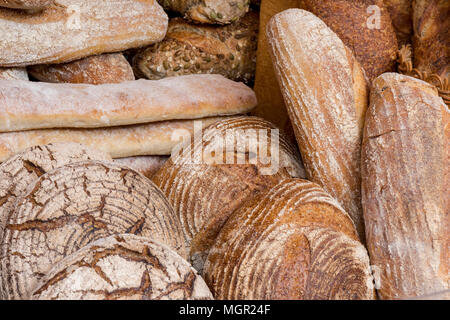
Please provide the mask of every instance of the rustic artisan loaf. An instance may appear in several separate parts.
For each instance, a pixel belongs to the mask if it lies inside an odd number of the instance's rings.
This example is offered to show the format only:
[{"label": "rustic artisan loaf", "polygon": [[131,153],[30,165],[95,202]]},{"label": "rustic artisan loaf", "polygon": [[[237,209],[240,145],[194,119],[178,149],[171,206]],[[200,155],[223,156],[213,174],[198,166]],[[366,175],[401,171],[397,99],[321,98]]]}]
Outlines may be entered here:
[{"label": "rustic artisan loaf", "polygon": [[157,0],[165,9],[179,12],[187,19],[197,22],[215,24],[226,24],[234,22],[243,16],[249,9],[249,0]]},{"label": "rustic artisan loaf", "polygon": [[37,64],[52,64],[68,62],[92,55],[108,52],[117,52],[130,48],[148,45],[163,40],[167,29],[168,17],[155,0],[117,0],[113,1],[101,0],[96,1],[88,0],[54,0],[55,4],[40,12],[31,12],[0,8],[0,66],[23,66]]},{"label": "rustic artisan loaf", "polygon": [[380,273],[380,283],[379,296],[384,299],[398,299],[415,297],[450,289],[449,266],[450,222],[449,218],[450,200],[448,193],[450,185],[450,164],[449,157],[450,135],[450,113],[434,87],[422,81],[394,73],[387,73],[374,80],[371,95],[371,104],[367,113],[362,152],[362,187],[364,215],[368,247],[372,264],[378,268]]},{"label": "rustic artisan loaf", "polygon": [[46,145],[38,145],[24,150],[0,165],[0,242],[2,238],[4,227],[6,226],[9,216],[13,210],[15,205],[16,199],[23,195],[29,186],[42,175],[56,168],[72,163],[87,160],[109,160],[111,159],[107,154],[76,143],[58,143]]},{"label": "rustic artisan loaf", "polygon": [[304,172],[300,158],[295,149],[283,136],[279,136],[273,125],[264,120],[254,117],[238,117],[231,119],[217,122],[204,130],[201,135],[197,133],[194,138],[182,145],[179,150],[174,150],[172,156],[152,179],[165,193],[182,223],[190,252],[190,260],[197,270],[201,270],[210,247],[214,242],[217,234],[231,213],[245,201],[288,177],[304,177]]},{"label": "rustic artisan loaf", "polygon": [[0,0],[0,7],[3,7],[16,9],[20,9],[37,10],[46,8],[53,4],[54,4],[55,0]]},{"label": "rustic artisan loaf", "polygon": [[274,16],[268,26],[267,32],[276,71],[306,169],[308,179],[319,184],[338,201],[350,215],[354,221],[361,240],[365,240],[360,195],[360,150],[364,116],[368,103],[368,91],[363,71],[351,52],[331,29],[322,21],[311,13],[298,9],[290,9]]},{"label": "rustic artisan loaf", "polygon": [[154,239],[167,244],[181,255],[185,256],[184,238],[180,223],[162,192],[147,178],[131,169],[104,162],[89,161],[70,164],[56,169],[41,176],[16,203],[15,209],[9,218],[0,247],[0,273],[2,281],[0,294],[3,299],[22,299],[31,294],[37,283],[54,264],[93,241],[107,236],[122,233],[130,233]]},{"label": "rustic artisan loaf", "polygon": [[27,70],[24,68],[4,68],[0,67],[0,80],[25,80],[25,81],[29,80]]},{"label": "rustic artisan loaf", "polygon": [[340,38],[348,48],[352,49],[356,58],[365,70],[369,79],[372,80],[382,73],[395,70],[398,46],[397,40],[390,16],[382,0],[336,0],[332,1],[314,0],[299,0],[300,7],[313,13],[325,22]]},{"label": "rustic artisan loaf", "polygon": [[88,85],[80,84],[57,84],[37,82],[15,81],[0,81],[0,132],[47,128],[65,128],[69,127],[88,128],[126,125],[178,119],[192,119],[212,116],[244,113],[250,111],[257,103],[254,93],[251,89],[242,83],[234,82],[219,75],[187,75],[157,80],[145,80],[129,81],[118,84]]},{"label": "rustic artisan loaf", "polygon": [[281,91],[274,72],[274,68],[270,54],[266,31],[267,25],[270,19],[276,14],[285,10],[298,7],[298,0],[263,0],[261,3],[258,41],[257,60],[254,90],[258,100],[258,105],[252,112],[253,115],[263,118],[271,122],[283,130],[289,135],[292,131],[288,115]]},{"label": "rustic artisan loaf", "polygon": [[10,157],[32,146],[56,143],[75,142],[98,149],[108,154],[113,158],[120,158],[136,156],[155,155],[170,155],[172,150],[180,142],[180,136],[192,134],[194,130],[195,123],[200,123],[205,127],[219,120],[227,119],[229,117],[214,117],[194,120],[165,121],[147,124],[108,128],[86,129],[45,129],[0,133],[0,162],[7,160]]},{"label": "rustic artisan loaf", "polygon": [[115,159],[114,162],[122,166],[126,166],[131,168],[141,173],[146,177],[151,178],[164,164],[168,160],[169,156],[138,156],[136,157],[131,157]]},{"label": "rustic artisan loaf", "polygon": [[384,0],[384,3],[390,14],[393,26],[397,36],[398,44],[399,48],[404,45],[411,43],[413,31],[412,22],[412,0]]},{"label": "rustic artisan loaf", "polygon": [[111,236],[94,242],[69,256],[58,263],[51,269],[36,288],[30,299],[51,300],[188,300],[209,300],[213,298],[203,279],[196,272],[185,260],[165,245],[146,238],[127,234]]},{"label": "rustic artisan loaf", "polygon": [[152,80],[155,80],[170,76],[203,73],[221,74],[229,79],[251,83],[254,79],[256,64],[256,51],[257,45],[256,38],[258,30],[258,14],[252,11],[240,20],[230,25],[222,27],[199,25],[187,22],[181,18],[175,18],[170,21],[168,31],[165,39],[159,43],[141,50],[133,59],[133,64],[136,74]]},{"label": "rustic artisan loaf", "polygon": [[56,83],[79,83],[94,84],[117,83],[127,81],[136,80],[130,64],[126,59],[122,53],[114,53],[112,54],[104,54],[85,58],[64,64],[48,65],[37,65],[28,67],[28,72],[35,78],[41,81]]},{"label": "rustic artisan loaf", "polygon": [[233,213],[220,232],[208,256],[203,275],[216,299],[250,299],[259,300],[298,299],[302,300],[325,299],[374,299],[374,289],[367,251],[359,241],[352,221],[338,203],[314,183],[300,179],[289,179],[282,182],[257,198],[244,204]]}]

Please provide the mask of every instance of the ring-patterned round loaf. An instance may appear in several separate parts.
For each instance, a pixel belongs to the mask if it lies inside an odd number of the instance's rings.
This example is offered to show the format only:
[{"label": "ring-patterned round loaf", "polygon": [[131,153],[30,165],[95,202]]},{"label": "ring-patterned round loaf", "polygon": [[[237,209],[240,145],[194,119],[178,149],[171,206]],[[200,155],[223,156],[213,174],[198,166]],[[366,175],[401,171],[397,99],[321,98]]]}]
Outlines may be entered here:
[{"label": "ring-patterned round loaf", "polygon": [[72,163],[87,160],[111,160],[109,155],[100,151],[75,143],[57,143],[41,146],[37,146],[29,148],[5,161],[0,166],[0,240],[1,242],[4,227],[13,208],[17,198],[24,194],[29,186],[42,175],[56,168]]},{"label": "ring-patterned round loaf", "polygon": [[286,299],[298,299],[302,300],[319,299],[374,299],[374,288],[367,251],[360,242],[351,218],[334,199],[330,196],[317,184],[301,179],[290,179],[282,182],[267,192],[247,203],[233,213],[220,232],[214,245],[210,250],[204,269],[203,275],[216,299],[267,299],[271,300]]},{"label": "ring-patterned round loaf", "polygon": [[[203,140],[195,138],[183,145],[180,152],[173,152],[172,156],[152,178],[166,195],[180,219],[184,230],[191,262],[197,270],[201,270],[209,249],[221,228],[232,212],[244,202],[261,192],[275,185],[281,180],[292,177],[304,177],[305,173],[301,161],[300,156],[293,146],[282,136],[275,135],[278,133],[272,124],[260,118],[241,116],[214,123],[203,131]],[[251,140],[252,132],[258,135],[257,140]],[[265,158],[266,154],[270,159]]]},{"label": "ring-patterned round loaf", "polygon": [[10,216],[0,248],[0,272],[2,284],[0,293],[3,299],[26,299],[37,283],[53,265],[65,257],[95,240],[115,234],[129,233],[151,238],[167,244],[181,255],[185,257],[184,238],[180,223],[162,192],[147,178],[131,169],[105,162],[87,161],[67,165],[41,176],[30,188],[28,193],[17,200],[15,210]]},{"label": "ring-patterned round loaf", "polygon": [[159,243],[149,239],[128,234],[111,236],[94,242],[69,256],[54,266],[39,284],[31,299],[46,300],[182,300],[209,300],[213,298],[211,293],[206,284],[189,263],[165,245]]}]

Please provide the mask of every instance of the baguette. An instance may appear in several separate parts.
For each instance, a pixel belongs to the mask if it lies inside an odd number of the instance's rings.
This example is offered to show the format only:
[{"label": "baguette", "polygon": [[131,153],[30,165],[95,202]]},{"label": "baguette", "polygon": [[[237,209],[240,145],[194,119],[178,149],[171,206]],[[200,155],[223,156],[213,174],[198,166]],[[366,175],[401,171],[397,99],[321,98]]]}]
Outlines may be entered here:
[{"label": "baguette", "polygon": [[249,112],[256,104],[256,99],[252,90],[243,84],[231,81],[219,75],[188,75],[154,81],[148,80],[129,81],[118,84],[88,85],[74,84],[57,84],[16,81],[0,81],[0,132],[50,128],[90,128],[115,126],[153,122],[165,120],[190,119]]},{"label": "baguette", "polygon": [[[46,129],[17,132],[0,133],[0,162],[4,161],[27,148],[34,146],[55,143],[75,142],[98,149],[108,154],[113,158],[121,158],[135,156],[158,155],[170,155],[173,148],[179,141],[171,137],[178,132],[191,134],[194,130],[194,120],[180,120],[178,121],[168,121],[139,125],[109,128],[89,129]],[[221,117],[213,117],[198,120],[205,126],[225,118]]]},{"label": "baguette", "polygon": [[400,49],[403,45],[410,44],[412,40],[413,31],[412,18],[412,0],[384,0],[384,3],[390,14],[392,21],[393,26],[397,35],[398,45]]},{"label": "baguette", "polygon": [[387,73],[374,80],[371,95],[371,104],[367,113],[362,152],[362,197],[368,247],[372,264],[378,267],[380,274],[381,286],[378,292],[381,299],[403,299],[432,294],[450,289],[449,265],[450,231],[450,203],[448,193],[450,185],[450,163],[449,159],[450,133],[450,112],[433,86],[414,78],[394,73]]},{"label": "baguette", "polygon": [[0,67],[0,80],[25,80],[25,81],[29,80],[28,74],[26,69],[24,68],[4,68]]},{"label": "baguette", "polygon": [[285,300],[374,299],[374,290],[367,251],[359,241],[353,222],[337,202],[328,195],[317,185],[308,181],[299,179],[290,179],[281,182],[257,198],[249,201],[233,213],[220,232],[208,256],[204,271],[205,280],[217,299]]},{"label": "baguette", "polygon": [[53,4],[54,4],[54,0],[0,0],[0,7],[3,7],[15,9],[40,10],[46,8]]},{"label": "baguette", "polygon": [[130,167],[135,170],[141,173],[148,178],[151,178],[164,164],[168,160],[169,156],[139,156],[137,157],[131,157],[115,159],[114,162],[122,166]]},{"label": "baguette", "polygon": [[122,83],[120,82],[136,80],[131,66],[121,52],[115,54],[104,54],[85,58],[75,61],[63,64],[51,65],[37,65],[28,67],[28,72],[35,78],[41,81],[56,83],[80,83],[91,84]]},{"label": "baguette", "polygon": [[199,25],[188,23],[182,18],[175,18],[170,21],[166,39],[159,43],[141,50],[133,59],[133,66],[137,74],[149,79],[155,80],[170,76],[201,73],[221,74],[229,79],[251,83],[254,79],[256,63],[256,38],[258,30],[258,16],[256,12],[250,12],[240,20],[232,24],[222,27]]},{"label": "baguette", "polygon": [[53,64],[69,62],[89,56],[109,52],[116,52],[125,50],[129,48],[148,45],[163,40],[167,29],[168,18],[162,8],[153,0],[117,0],[113,1],[103,0],[55,0],[55,4],[40,12],[31,12],[0,8],[0,66],[24,66],[38,64]]},{"label": "baguette", "polygon": [[300,9],[290,9],[274,16],[268,26],[267,33],[276,72],[294,129],[295,134],[305,166],[308,179],[319,184],[338,201],[354,220],[360,238],[364,241],[364,230],[360,194],[360,151],[364,116],[368,103],[368,90],[363,70],[350,51],[330,28],[322,21],[311,13]]}]

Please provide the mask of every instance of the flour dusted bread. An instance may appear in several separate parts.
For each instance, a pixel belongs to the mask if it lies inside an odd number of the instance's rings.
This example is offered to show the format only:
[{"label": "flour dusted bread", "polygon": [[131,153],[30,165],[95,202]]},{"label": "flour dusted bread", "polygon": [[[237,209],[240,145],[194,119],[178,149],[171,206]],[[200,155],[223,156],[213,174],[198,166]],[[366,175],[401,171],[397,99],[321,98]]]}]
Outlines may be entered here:
[{"label": "flour dusted bread", "polygon": [[107,128],[87,129],[50,129],[30,130],[18,132],[12,132],[0,133],[0,162],[5,160],[29,147],[54,143],[59,143],[74,142],[93,147],[108,154],[113,158],[120,158],[136,156],[159,155],[170,155],[172,150],[179,142],[181,136],[193,134],[194,126],[197,121],[205,127],[217,121],[229,118],[230,117],[212,117],[195,120],[164,121],[160,122],[146,124]]},{"label": "flour dusted bread", "polygon": [[38,12],[31,12],[7,9],[0,9],[0,66],[23,66],[37,64],[49,64],[62,63],[101,53],[122,51],[130,48],[148,45],[162,40],[166,32],[169,18],[155,0],[117,0],[113,1],[103,0],[94,1],[90,0],[55,0],[53,5],[46,9]]},{"label": "flour dusted bread", "polygon": [[182,223],[190,252],[190,261],[197,270],[201,270],[210,246],[214,244],[216,236],[231,213],[244,202],[277,183],[281,180],[292,176],[303,177],[304,173],[300,158],[294,147],[282,135],[278,136],[276,128],[267,121],[254,117],[235,117],[235,118],[217,122],[204,130],[200,138],[198,134],[174,150],[172,156],[152,179],[161,190],[165,193]]},{"label": "flour dusted bread", "polygon": [[147,238],[126,234],[101,239],[83,248],[56,264],[40,283],[31,298],[41,300],[182,300],[213,300],[212,296],[204,281],[186,261],[165,245]]},{"label": "flour dusted bread", "polygon": [[29,73],[35,78],[41,81],[56,83],[80,83],[91,84],[120,83],[126,81],[136,80],[132,68],[122,53],[114,53],[112,54],[104,54],[85,58],[64,64],[50,65],[38,65],[28,67]]},{"label": "flour dusted bread", "polygon": [[1,68],[0,66],[0,80],[25,80],[25,81],[29,80],[27,70],[24,68]]},{"label": "flour dusted bread", "polygon": [[250,88],[241,83],[234,82],[219,75],[187,75],[157,80],[145,80],[129,81],[118,84],[88,85],[82,84],[58,84],[16,81],[0,81],[0,132],[48,128],[59,128],[76,127],[85,128],[114,126],[145,123],[165,120],[202,118],[212,116],[236,114],[250,111],[257,103],[254,93]]},{"label": "flour dusted bread", "polygon": [[364,216],[366,228],[367,242],[372,264],[378,268],[380,276],[379,296],[383,299],[403,299],[437,293],[449,289],[450,203],[448,193],[450,184],[449,159],[450,134],[449,127],[450,113],[434,87],[422,81],[406,76],[393,73],[387,73],[374,80],[371,96],[371,104],[367,114],[362,153],[362,185]]},{"label": "flour dusted bread", "polygon": [[412,39],[413,32],[412,17],[412,0],[383,0],[384,3],[391,17],[393,26],[397,36],[398,43],[399,49],[404,45],[411,43]]},{"label": "flour dusted bread", "polygon": [[0,7],[3,7],[17,9],[38,10],[46,8],[53,4],[54,4],[55,0],[0,0]]},{"label": "flour dusted bread", "polygon": [[364,232],[360,194],[360,151],[362,131],[365,111],[368,103],[368,90],[364,76],[364,72],[350,51],[332,30],[327,27],[325,23],[311,13],[298,9],[290,9],[274,16],[268,26],[267,33],[276,72],[288,110],[305,166],[308,179],[319,184],[338,201],[350,215],[354,221],[360,237],[364,240]]},{"label": "flour dusted bread", "polygon": [[106,162],[88,161],[71,164],[58,168],[43,175],[17,200],[14,211],[9,218],[0,247],[0,255],[1,295],[3,299],[25,299],[31,294],[38,282],[55,263],[97,239],[120,233],[129,233],[153,239],[164,243],[185,257],[184,238],[180,223],[162,192],[147,178],[131,169]]},{"label": "flour dusted bread", "polygon": [[250,200],[234,212],[223,227],[209,253],[203,274],[216,299],[294,300],[333,299],[374,299],[374,290],[367,251],[359,241],[353,222],[338,203],[320,188],[317,184],[301,179],[288,179],[262,193],[260,197]]},{"label": "flour dusted bread", "polygon": [[136,157],[131,157],[115,159],[114,162],[122,166],[130,167],[135,170],[141,173],[146,177],[151,178],[164,164],[168,160],[169,156],[138,156]]}]

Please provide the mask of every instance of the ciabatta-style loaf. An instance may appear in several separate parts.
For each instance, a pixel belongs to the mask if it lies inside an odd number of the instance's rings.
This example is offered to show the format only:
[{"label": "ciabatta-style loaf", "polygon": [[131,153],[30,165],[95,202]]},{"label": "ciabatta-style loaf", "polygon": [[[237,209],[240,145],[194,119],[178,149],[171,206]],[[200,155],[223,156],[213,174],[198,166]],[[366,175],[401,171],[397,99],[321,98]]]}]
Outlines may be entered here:
[{"label": "ciabatta-style loaf", "polygon": [[267,34],[276,73],[290,117],[305,166],[308,179],[317,183],[338,200],[354,221],[360,237],[364,241],[364,230],[360,194],[360,151],[364,116],[368,103],[368,90],[363,70],[350,51],[333,31],[322,21],[312,13],[299,9],[290,9],[274,16],[268,25]]},{"label": "ciabatta-style loaf", "polygon": [[450,289],[449,267],[450,221],[450,200],[448,193],[450,186],[450,112],[433,86],[414,78],[394,73],[387,73],[374,80],[371,95],[371,104],[367,113],[362,152],[362,195],[367,242],[372,264],[378,268],[380,275],[380,283],[379,296],[383,299],[404,299],[436,293]]}]

